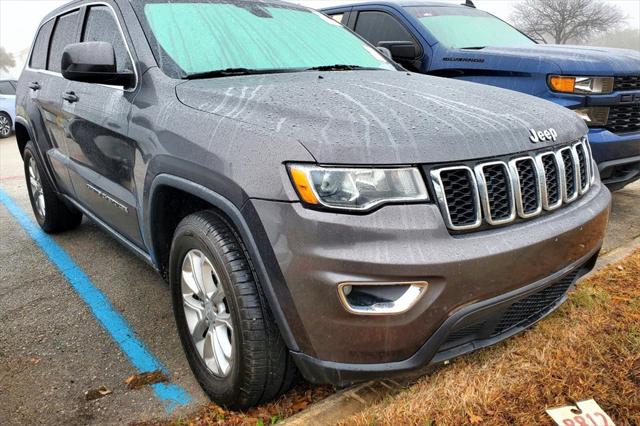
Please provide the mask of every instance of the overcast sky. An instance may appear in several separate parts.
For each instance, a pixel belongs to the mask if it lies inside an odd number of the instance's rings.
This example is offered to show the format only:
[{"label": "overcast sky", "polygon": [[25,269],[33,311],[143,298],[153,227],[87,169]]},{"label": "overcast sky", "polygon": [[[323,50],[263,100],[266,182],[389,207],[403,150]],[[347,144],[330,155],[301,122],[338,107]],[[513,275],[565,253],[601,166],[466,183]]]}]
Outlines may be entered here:
[{"label": "overcast sky", "polygon": [[[68,1],[69,0],[0,0],[0,45],[10,52],[16,54],[29,48],[39,23],[48,12]],[[513,5],[520,0],[476,0],[475,4],[479,8],[494,14],[507,20],[513,9]],[[628,17],[627,26],[640,29],[640,0],[607,0],[607,3],[620,7]],[[350,0],[291,0],[313,7],[323,7],[343,3],[350,3]],[[451,3],[461,3],[463,0],[458,0]]]}]

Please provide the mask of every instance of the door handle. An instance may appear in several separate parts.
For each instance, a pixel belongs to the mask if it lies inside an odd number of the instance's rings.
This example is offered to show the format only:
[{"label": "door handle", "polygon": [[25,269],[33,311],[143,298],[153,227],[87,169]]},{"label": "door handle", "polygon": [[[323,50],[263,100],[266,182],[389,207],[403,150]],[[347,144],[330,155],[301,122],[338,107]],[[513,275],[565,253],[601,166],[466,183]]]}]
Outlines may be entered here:
[{"label": "door handle", "polygon": [[40,90],[41,88],[40,84],[37,82],[30,82],[28,85],[29,88],[35,91]]},{"label": "door handle", "polygon": [[74,103],[78,101],[79,99],[77,95],[72,91],[68,91],[70,92],[65,92],[62,96],[62,98],[70,103]]}]

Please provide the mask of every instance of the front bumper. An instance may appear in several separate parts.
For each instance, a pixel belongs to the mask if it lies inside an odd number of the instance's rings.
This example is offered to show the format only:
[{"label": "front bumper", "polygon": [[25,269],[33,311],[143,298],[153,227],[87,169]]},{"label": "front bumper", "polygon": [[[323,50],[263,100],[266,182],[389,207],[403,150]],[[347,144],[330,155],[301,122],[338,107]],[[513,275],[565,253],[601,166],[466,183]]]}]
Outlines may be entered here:
[{"label": "front bumper", "polygon": [[597,162],[602,182],[612,190],[618,190],[636,180],[640,179],[640,132],[637,132],[619,135],[604,129],[590,129],[589,134],[589,139],[593,154],[594,160]]},{"label": "front bumper", "polygon": [[[401,374],[427,366],[432,360],[439,361],[501,340],[531,324],[529,320],[496,335],[488,327],[475,329],[475,338],[470,341],[446,342],[450,334],[483,316],[496,317],[514,302],[553,283],[568,273],[575,273],[574,278],[590,269],[601,244],[608,219],[610,194],[599,182],[588,193],[575,202],[552,214],[502,228],[453,236],[447,231],[438,207],[430,204],[388,206],[368,215],[347,215],[307,210],[299,204],[256,200],[251,201],[262,223],[293,300],[294,307],[301,321],[308,343],[292,354],[303,375],[312,382],[346,384],[375,377]],[[427,281],[430,287],[413,308],[404,314],[387,316],[362,316],[351,314],[344,309],[337,294],[337,284],[346,281],[380,282]],[[566,287],[558,299],[546,311],[553,310],[566,292]],[[538,319],[547,312],[538,313]]]}]

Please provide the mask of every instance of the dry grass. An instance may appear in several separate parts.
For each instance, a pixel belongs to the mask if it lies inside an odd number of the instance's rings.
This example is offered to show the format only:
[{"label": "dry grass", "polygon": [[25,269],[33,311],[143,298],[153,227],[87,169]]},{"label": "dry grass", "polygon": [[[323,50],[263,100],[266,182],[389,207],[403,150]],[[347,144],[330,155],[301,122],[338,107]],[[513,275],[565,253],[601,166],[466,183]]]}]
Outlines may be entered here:
[{"label": "dry grass", "polygon": [[226,410],[215,404],[211,403],[201,407],[195,412],[186,417],[181,417],[168,420],[156,420],[131,424],[130,426],[231,426],[265,426],[275,424],[303,410],[313,403],[323,399],[335,392],[331,386],[313,386],[307,383],[300,383],[284,395],[274,401],[252,409],[242,412]]},{"label": "dry grass", "polygon": [[343,421],[341,425],[460,425],[467,424],[508,425],[552,425],[551,419],[544,413],[546,408],[566,405],[572,401],[594,398],[618,425],[640,425],[640,250],[618,263],[608,267],[582,282],[560,309],[530,331],[497,346],[461,358],[359,414]]}]

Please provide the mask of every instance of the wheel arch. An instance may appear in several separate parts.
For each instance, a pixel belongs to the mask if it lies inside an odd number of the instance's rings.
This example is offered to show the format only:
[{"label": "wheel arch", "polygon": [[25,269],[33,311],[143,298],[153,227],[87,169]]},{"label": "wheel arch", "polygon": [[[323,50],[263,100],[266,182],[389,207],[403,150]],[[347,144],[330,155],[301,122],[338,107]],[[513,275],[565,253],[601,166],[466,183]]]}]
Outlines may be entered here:
[{"label": "wheel arch", "polygon": [[[291,351],[299,351],[301,346],[309,347],[306,333],[302,332],[301,320],[295,310],[292,297],[287,288],[271,247],[266,243],[266,234],[260,223],[248,223],[244,216],[257,218],[257,214],[250,203],[245,202],[240,208],[224,196],[198,183],[171,174],[159,174],[153,180],[150,186],[145,211],[145,227],[149,232],[150,255],[154,262],[166,280],[169,249],[175,228],[181,219],[187,215],[205,209],[212,209],[222,216],[239,235],[247,251],[261,287],[286,345]],[[193,204],[179,211],[171,210],[186,198]],[[294,337],[293,329],[297,330]]]}]

